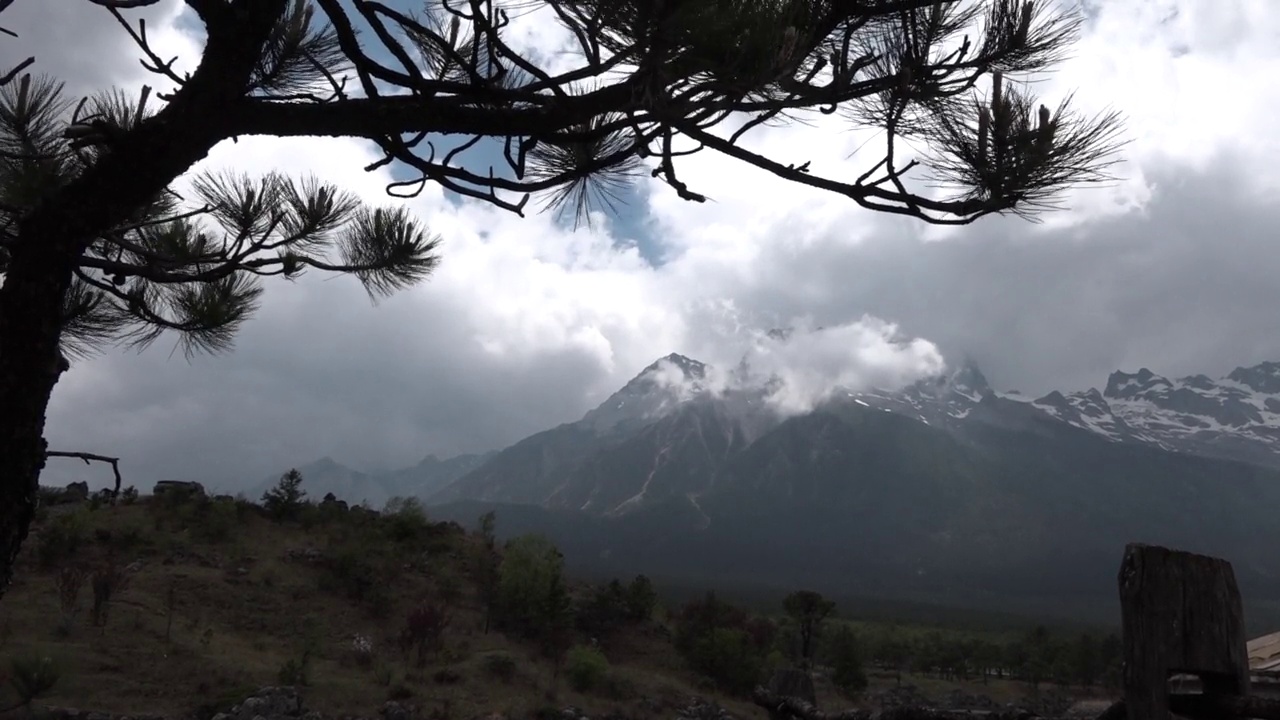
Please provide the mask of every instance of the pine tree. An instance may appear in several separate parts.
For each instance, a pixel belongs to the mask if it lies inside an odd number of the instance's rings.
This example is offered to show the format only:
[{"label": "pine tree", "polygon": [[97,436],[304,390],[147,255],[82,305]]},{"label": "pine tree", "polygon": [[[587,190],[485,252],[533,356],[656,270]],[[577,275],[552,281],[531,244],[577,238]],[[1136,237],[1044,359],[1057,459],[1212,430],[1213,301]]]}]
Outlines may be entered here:
[{"label": "pine tree", "polygon": [[[140,347],[172,332],[187,352],[225,350],[261,301],[262,278],[316,271],[353,274],[375,298],[423,281],[438,264],[438,238],[400,206],[370,207],[336,187],[307,178],[203,173],[194,178],[196,196],[183,203],[170,188],[219,143],[242,136],[356,137],[372,140],[385,155],[373,168],[395,163],[418,174],[388,190],[409,197],[429,183],[522,215],[531,196],[578,223],[617,205],[623,188],[649,173],[692,202],[708,199],[677,176],[681,157],[695,151],[717,152],[816,190],[837,193],[866,208],[946,224],[966,223],[994,213],[1033,215],[1052,207],[1067,186],[1103,182],[1119,148],[1117,113],[1080,117],[1065,102],[1050,111],[1014,79],[1053,67],[1080,33],[1080,10],[1042,0],[956,2],[817,0],[430,0],[417,16],[377,3],[342,4],[341,0],[185,0],[207,37],[195,72],[179,76],[125,14],[160,0],[91,0],[83,12],[109,14],[129,32],[163,92],[146,88],[136,98],[108,88],[82,105],[54,79],[27,73],[28,61],[1,77],[0,142],[0,513],[0,594],[32,521],[39,476],[48,455],[43,426],[50,393],[71,360],[119,340]],[[739,140],[762,125],[795,122],[814,112],[837,113],[852,127],[879,127],[886,144],[883,159],[855,178],[825,177],[810,171],[808,158],[770,158],[743,147]],[[508,44],[509,10],[547,12],[568,28],[578,44],[574,67],[553,74]],[[487,142],[503,145],[505,168],[477,167],[466,154]],[[908,189],[930,179],[948,193]],[[903,162],[906,142],[923,154]],[[392,60],[372,57],[379,44]],[[453,150],[437,151],[444,135]]]}]

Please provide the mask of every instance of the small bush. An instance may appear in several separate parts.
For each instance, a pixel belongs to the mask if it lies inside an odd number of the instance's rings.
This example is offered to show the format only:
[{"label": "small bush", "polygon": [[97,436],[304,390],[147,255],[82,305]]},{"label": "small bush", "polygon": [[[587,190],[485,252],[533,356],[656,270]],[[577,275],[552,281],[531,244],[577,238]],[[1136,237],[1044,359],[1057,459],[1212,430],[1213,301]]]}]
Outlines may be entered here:
[{"label": "small bush", "polygon": [[37,490],[37,502],[39,507],[46,507],[62,503],[65,495],[63,490],[56,488],[43,486],[39,486]]},{"label": "small bush", "polygon": [[406,652],[415,651],[418,665],[425,664],[427,653],[440,651],[444,631],[452,620],[444,607],[438,604],[424,603],[409,612],[400,639],[402,650]]},{"label": "small bush", "polygon": [[131,485],[124,488],[121,493],[121,500],[124,505],[134,505],[138,499],[139,495],[137,488]]},{"label": "small bush", "polygon": [[58,629],[59,633],[66,635],[70,634],[77,616],[80,609],[80,592],[85,580],[85,574],[83,570],[69,565],[60,571],[56,580],[61,614]]},{"label": "small bush", "polygon": [[218,692],[211,698],[200,701],[193,707],[192,716],[197,720],[210,720],[218,714],[229,713],[246,698],[254,694],[258,688],[250,685],[240,685],[224,689]]},{"label": "small bush", "polygon": [[462,678],[458,672],[448,668],[444,668],[435,672],[432,677],[434,682],[439,685],[453,685],[461,682]]},{"label": "small bush", "polygon": [[230,539],[239,521],[237,510],[234,503],[218,500],[209,500],[199,504],[194,508],[192,530],[196,538],[209,543],[223,543]]},{"label": "small bush", "polygon": [[128,575],[122,568],[110,563],[95,570],[90,578],[93,595],[93,603],[91,611],[91,619],[94,627],[105,627],[107,620],[111,603],[125,587],[128,581]]},{"label": "small bush", "polygon": [[9,682],[17,696],[21,706],[29,706],[34,700],[50,691],[57,683],[61,676],[60,671],[53,659],[46,655],[29,654],[15,657],[10,662]]},{"label": "small bush", "polygon": [[355,548],[343,547],[325,565],[325,571],[321,578],[321,589],[343,595],[356,602],[362,601],[370,594],[380,581],[378,570],[365,554]]},{"label": "small bush", "polygon": [[84,510],[76,510],[58,515],[41,529],[36,545],[37,559],[42,569],[52,569],[73,557],[85,543],[88,537],[88,519]]},{"label": "small bush", "polygon": [[301,660],[291,658],[282,665],[277,674],[277,678],[280,684],[286,686],[309,686],[309,657],[305,652]]},{"label": "small bush", "polygon": [[425,539],[430,525],[421,501],[414,497],[393,497],[385,505],[382,516],[387,536],[394,543],[417,545]]},{"label": "small bush", "polygon": [[604,679],[602,689],[603,693],[609,698],[616,701],[627,701],[632,700],[640,696],[639,688],[632,680],[610,671]]},{"label": "small bush", "polygon": [[609,673],[609,664],[606,657],[598,649],[588,646],[578,645],[569,650],[566,661],[565,671],[571,686],[580,693],[598,688]]},{"label": "small bush", "polygon": [[493,653],[485,656],[483,662],[483,666],[485,673],[504,682],[511,682],[514,678],[516,673],[517,667],[515,660],[509,655],[505,653]]}]

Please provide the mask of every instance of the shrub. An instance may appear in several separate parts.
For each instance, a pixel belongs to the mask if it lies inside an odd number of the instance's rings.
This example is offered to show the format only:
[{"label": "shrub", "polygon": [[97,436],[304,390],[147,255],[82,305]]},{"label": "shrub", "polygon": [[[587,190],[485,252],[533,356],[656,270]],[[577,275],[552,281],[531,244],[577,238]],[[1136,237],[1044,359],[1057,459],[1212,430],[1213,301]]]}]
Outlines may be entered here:
[{"label": "shrub", "polygon": [[63,634],[69,634],[80,609],[80,592],[85,579],[85,573],[81,568],[68,566],[62,569],[57,578],[57,587],[61,612],[59,630]]},{"label": "shrub", "polygon": [[53,688],[61,677],[60,671],[53,659],[46,655],[27,654],[15,657],[10,661],[9,682],[19,700],[19,707],[29,706],[33,701]]},{"label": "shrub", "polygon": [[196,505],[193,509],[193,533],[197,539],[212,543],[223,543],[230,539],[240,519],[234,503],[221,500],[207,500]]},{"label": "shrub", "polygon": [[282,665],[277,674],[277,679],[281,685],[290,686],[305,686],[309,685],[308,669],[309,659],[305,652],[301,660],[290,658]]},{"label": "shrub", "polygon": [[353,601],[362,602],[371,594],[380,580],[378,571],[373,562],[357,548],[343,547],[325,563],[325,572],[320,579],[322,589],[344,595]]},{"label": "shrub", "polygon": [[37,502],[39,507],[47,507],[59,504],[63,501],[65,494],[61,489],[44,486],[39,486],[37,490]]},{"label": "shrub", "polygon": [[425,539],[430,525],[421,501],[415,497],[392,497],[384,507],[382,517],[387,536],[393,543],[418,545]]},{"label": "shrub", "polygon": [[829,661],[833,668],[832,680],[837,689],[846,695],[854,695],[866,689],[868,685],[868,679],[863,669],[861,655],[856,636],[852,629],[846,625],[841,625],[833,638],[831,656]]},{"label": "shrub", "polygon": [[688,657],[691,666],[694,671],[713,680],[720,689],[731,694],[740,694],[748,692],[760,681],[763,670],[763,663],[746,632],[736,629],[719,628],[706,634],[694,642]]},{"label": "shrub", "polygon": [[484,657],[483,666],[485,673],[504,682],[509,682],[513,680],[515,676],[517,668],[515,660],[509,655],[505,653],[492,653]]},{"label": "shrub", "polygon": [[36,546],[37,558],[41,568],[50,569],[61,564],[75,555],[88,538],[88,520],[85,510],[77,509],[56,516],[41,529]]},{"label": "shrub", "polygon": [[218,691],[213,697],[197,702],[192,711],[192,716],[197,720],[209,720],[218,715],[224,713],[228,714],[247,697],[253,695],[258,688],[252,685],[237,685]]},{"label": "shrub", "polygon": [[646,575],[637,575],[627,587],[626,592],[625,603],[628,619],[632,622],[642,622],[651,619],[657,601],[657,594],[652,583]]},{"label": "shrub", "polygon": [[607,676],[609,672],[609,665],[606,657],[597,649],[589,646],[579,645],[570,649],[567,656],[565,670],[571,686],[577,691],[584,692],[598,687]]},{"label": "shrub", "polygon": [[612,672],[606,676],[602,689],[605,695],[615,701],[627,701],[635,699],[641,695],[639,689],[633,681],[616,673]]},{"label": "shrub", "polygon": [[402,649],[407,652],[415,649],[418,664],[424,664],[428,651],[439,651],[443,635],[451,619],[442,605],[425,603],[410,611],[406,618],[405,626],[402,631],[400,640]]},{"label": "shrub", "polygon": [[121,501],[126,505],[132,505],[137,501],[139,494],[135,486],[130,485],[124,488],[121,493]]},{"label": "shrub", "polygon": [[111,602],[127,584],[128,576],[124,570],[113,564],[109,563],[95,570],[91,577],[91,585],[93,593],[93,603],[91,613],[92,624],[97,627],[105,627]]},{"label": "shrub", "polygon": [[454,685],[462,681],[462,676],[457,672],[448,668],[444,668],[435,672],[432,676],[434,682],[439,685]]}]

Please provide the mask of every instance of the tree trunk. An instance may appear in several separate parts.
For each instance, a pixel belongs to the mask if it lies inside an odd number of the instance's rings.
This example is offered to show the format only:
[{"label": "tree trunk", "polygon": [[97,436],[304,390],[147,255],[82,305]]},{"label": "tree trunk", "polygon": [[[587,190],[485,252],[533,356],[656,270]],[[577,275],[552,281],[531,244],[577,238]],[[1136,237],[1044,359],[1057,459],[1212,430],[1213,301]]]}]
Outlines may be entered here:
[{"label": "tree trunk", "polygon": [[59,349],[63,300],[79,258],[93,239],[122,223],[208,154],[217,143],[230,136],[235,118],[253,103],[245,98],[249,80],[275,23],[282,15],[289,0],[239,0],[223,4],[202,4],[209,37],[198,68],[162,111],[117,138],[90,168],[43,199],[20,220],[0,296],[0,598],[10,586],[14,562],[28,534],[47,445],[43,437],[46,408],[61,370]]},{"label": "tree trunk", "polygon": [[39,475],[44,465],[47,446],[43,436],[47,405],[62,368],[59,347],[62,302],[71,279],[71,265],[65,256],[59,257],[46,243],[26,242],[14,247],[0,295],[0,409],[0,517],[0,596],[8,587],[12,578],[13,567],[34,515]]}]

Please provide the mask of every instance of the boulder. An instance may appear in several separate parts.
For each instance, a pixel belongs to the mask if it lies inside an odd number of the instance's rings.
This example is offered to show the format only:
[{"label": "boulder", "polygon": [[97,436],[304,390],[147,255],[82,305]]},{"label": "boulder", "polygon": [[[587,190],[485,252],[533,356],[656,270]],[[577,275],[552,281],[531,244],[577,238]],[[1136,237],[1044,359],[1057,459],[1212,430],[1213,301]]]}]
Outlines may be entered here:
[{"label": "boulder", "polygon": [[205,489],[201,483],[191,481],[163,480],[157,482],[152,490],[155,497],[170,496],[178,496],[190,499],[203,499],[207,497]]},{"label": "boulder", "polygon": [[66,502],[83,502],[89,498],[89,489],[86,481],[68,483],[63,493],[63,497]]}]

